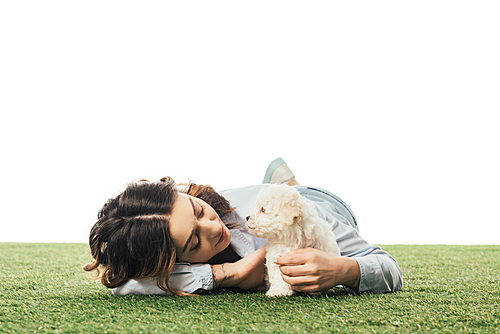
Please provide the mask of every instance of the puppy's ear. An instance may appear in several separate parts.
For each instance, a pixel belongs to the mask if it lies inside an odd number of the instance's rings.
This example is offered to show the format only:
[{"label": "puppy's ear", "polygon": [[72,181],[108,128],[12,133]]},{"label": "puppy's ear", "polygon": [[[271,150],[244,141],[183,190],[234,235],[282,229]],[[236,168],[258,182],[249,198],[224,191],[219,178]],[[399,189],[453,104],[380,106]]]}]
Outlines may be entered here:
[{"label": "puppy's ear", "polygon": [[302,212],[299,206],[293,205],[288,204],[283,206],[280,211],[279,218],[282,222],[288,225],[292,225],[295,221],[297,219],[301,216]]}]

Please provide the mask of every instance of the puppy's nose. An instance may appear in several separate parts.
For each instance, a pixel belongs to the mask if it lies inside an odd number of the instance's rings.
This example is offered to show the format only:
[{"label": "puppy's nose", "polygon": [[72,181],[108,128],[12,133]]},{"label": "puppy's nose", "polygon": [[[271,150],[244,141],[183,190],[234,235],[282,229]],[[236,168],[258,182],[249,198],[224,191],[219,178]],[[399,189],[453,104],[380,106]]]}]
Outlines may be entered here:
[{"label": "puppy's nose", "polygon": [[250,218],[250,216],[247,216],[246,218],[247,222]]}]

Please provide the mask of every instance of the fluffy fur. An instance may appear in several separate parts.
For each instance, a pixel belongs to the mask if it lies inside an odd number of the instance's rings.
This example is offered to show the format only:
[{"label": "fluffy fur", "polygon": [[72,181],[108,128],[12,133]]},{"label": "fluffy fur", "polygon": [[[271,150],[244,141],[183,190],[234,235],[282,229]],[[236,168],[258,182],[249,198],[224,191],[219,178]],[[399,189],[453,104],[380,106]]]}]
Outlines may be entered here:
[{"label": "fluffy fur", "polygon": [[293,291],[288,283],[283,281],[279,267],[274,262],[279,256],[300,248],[312,247],[336,256],[340,256],[340,251],[330,225],[319,217],[312,202],[301,196],[295,188],[285,185],[272,185],[263,189],[258,195],[255,209],[247,219],[247,227],[250,233],[256,236],[268,239],[266,261],[270,287],[266,294],[270,296],[277,296],[292,295]]}]

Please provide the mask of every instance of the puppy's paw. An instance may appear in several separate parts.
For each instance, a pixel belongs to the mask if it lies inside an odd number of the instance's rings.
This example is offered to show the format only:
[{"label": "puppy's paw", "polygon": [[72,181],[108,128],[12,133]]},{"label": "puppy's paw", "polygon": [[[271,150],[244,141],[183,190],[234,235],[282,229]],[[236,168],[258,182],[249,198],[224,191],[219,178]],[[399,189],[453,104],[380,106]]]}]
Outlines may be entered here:
[{"label": "puppy's paw", "polygon": [[288,296],[293,295],[294,292],[293,291],[289,286],[288,290],[287,288],[284,288],[272,287],[267,291],[266,296],[272,297],[279,296]]}]

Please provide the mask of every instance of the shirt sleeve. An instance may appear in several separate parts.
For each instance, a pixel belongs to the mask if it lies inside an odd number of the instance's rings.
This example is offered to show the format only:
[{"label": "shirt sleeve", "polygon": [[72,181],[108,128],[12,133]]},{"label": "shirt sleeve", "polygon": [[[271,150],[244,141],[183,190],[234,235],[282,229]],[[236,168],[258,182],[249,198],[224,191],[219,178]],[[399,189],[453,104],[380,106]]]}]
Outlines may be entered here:
[{"label": "shirt sleeve", "polygon": [[[204,291],[213,289],[214,287],[213,277],[211,268],[209,264],[200,264],[176,263],[169,280],[169,286],[174,289],[187,293],[200,293]],[[156,278],[152,278],[135,279],[131,279],[126,283],[116,288],[112,289],[113,294],[118,295],[127,295],[131,294],[138,295],[169,295],[168,293],[160,289],[156,283]]]},{"label": "shirt sleeve", "polygon": [[[335,233],[337,242],[341,251],[341,256],[351,257],[356,259],[359,264],[361,275],[359,287],[359,292],[367,292],[378,293],[393,292],[401,290],[403,285],[403,274],[395,259],[379,247],[370,244],[363,239],[355,229],[351,227],[336,221],[333,227],[333,232]],[[354,292],[352,289],[346,288],[349,292]]]}]

